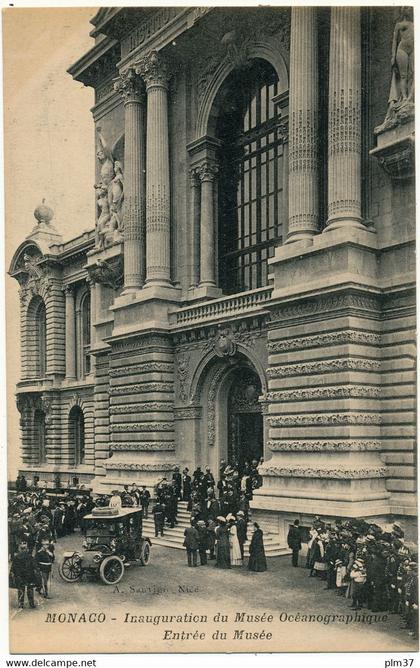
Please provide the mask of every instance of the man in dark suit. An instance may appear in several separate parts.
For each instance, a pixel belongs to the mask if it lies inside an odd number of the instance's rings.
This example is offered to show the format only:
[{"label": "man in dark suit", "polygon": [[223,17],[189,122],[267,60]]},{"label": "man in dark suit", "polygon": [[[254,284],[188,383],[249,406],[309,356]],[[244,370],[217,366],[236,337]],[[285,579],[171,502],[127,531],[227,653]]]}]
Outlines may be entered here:
[{"label": "man in dark suit", "polygon": [[207,520],[210,519],[215,521],[218,516],[220,516],[221,510],[219,501],[215,498],[213,490],[209,493],[205,503],[205,516]]},{"label": "man in dark suit", "polygon": [[152,510],[152,513],[154,517],[155,531],[155,537],[157,537],[159,533],[162,537],[164,534],[164,526],[165,510],[165,506],[158,500]]},{"label": "man in dark suit", "polygon": [[197,551],[200,545],[199,534],[192,521],[191,522],[191,526],[186,528],[184,531],[184,542],[183,544],[186,549],[188,566],[197,567]]},{"label": "man in dark suit", "polygon": [[34,586],[38,583],[39,579],[34,558],[28,548],[28,542],[21,540],[18,551],[12,559],[12,563],[11,570],[13,574],[18,592],[18,607],[23,609],[24,605],[25,589],[30,608],[35,608],[34,595]]},{"label": "man in dark suit", "polygon": [[175,466],[173,470],[172,479],[172,485],[175,490],[176,494],[178,500],[180,500],[182,495],[182,477],[178,466]]},{"label": "man in dark suit", "polygon": [[244,511],[238,511],[237,516],[236,524],[237,532],[237,536],[240,548],[242,559],[244,559],[244,545],[247,540],[247,523],[245,519]]},{"label": "man in dark suit", "polygon": [[146,486],[143,485],[139,495],[139,499],[141,507],[142,507],[143,513],[144,518],[147,519],[148,517],[148,510],[151,496],[149,491],[147,490]]},{"label": "man in dark suit", "polygon": [[296,519],[293,526],[290,527],[287,538],[287,542],[289,547],[292,551],[292,565],[297,568],[298,565],[298,560],[299,552],[301,549],[301,538],[299,526],[300,523],[298,519]]},{"label": "man in dark suit", "polygon": [[189,474],[189,469],[185,468],[183,471],[182,479],[182,483],[183,495],[182,494],[183,501],[189,501],[191,497],[191,477]]}]

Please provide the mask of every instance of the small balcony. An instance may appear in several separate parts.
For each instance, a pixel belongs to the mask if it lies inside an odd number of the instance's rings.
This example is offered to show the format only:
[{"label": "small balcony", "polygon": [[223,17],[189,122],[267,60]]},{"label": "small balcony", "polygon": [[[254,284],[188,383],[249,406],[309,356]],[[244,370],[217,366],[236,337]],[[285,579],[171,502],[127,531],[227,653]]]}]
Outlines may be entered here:
[{"label": "small balcony", "polygon": [[198,304],[177,309],[170,314],[170,320],[173,331],[201,325],[205,323],[220,322],[255,314],[261,313],[264,309],[265,304],[270,300],[273,288],[271,285],[234,295],[219,298],[203,302]]}]

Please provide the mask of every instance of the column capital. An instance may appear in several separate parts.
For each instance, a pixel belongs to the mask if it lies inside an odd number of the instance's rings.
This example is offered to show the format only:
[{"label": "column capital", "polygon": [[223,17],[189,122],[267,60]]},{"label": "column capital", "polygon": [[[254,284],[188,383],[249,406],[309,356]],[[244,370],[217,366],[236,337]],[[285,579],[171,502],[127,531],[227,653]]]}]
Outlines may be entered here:
[{"label": "column capital", "polygon": [[62,289],[66,297],[73,297],[75,294],[75,287],[71,284],[67,285],[65,285]]},{"label": "column capital", "polygon": [[201,182],[209,181],[213,182],[217,176],[218,170],[218,166],[214,163],[206,161],[200,165],[196,167],[196,172]]},{"label": "column capital", "polygon": [[114,90],[120,93],[121,97],[123,98],[124,104],[135,103],[144,104],[145,99],[144,92],[144,85],[141,79],[132,68],[120,73],[120,76],[114,79]]},{"label": "column capital", "polygon": [[146,84],[146,90],[152,86],[161,86],[167,88],[170,77],[170,72],[168,64],[165,58],[155,50],[153,50],[147,55],[141,58],[134,66],[136,74],[140,75]]}]

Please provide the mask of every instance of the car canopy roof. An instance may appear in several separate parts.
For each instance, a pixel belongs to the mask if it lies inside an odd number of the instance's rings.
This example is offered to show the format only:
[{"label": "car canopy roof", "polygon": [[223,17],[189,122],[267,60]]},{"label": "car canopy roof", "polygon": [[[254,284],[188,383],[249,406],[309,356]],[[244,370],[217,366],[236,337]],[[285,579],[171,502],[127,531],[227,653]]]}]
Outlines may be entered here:
[{"label": "car canopy roof", "polygon": [[83,520],[111,520],[113,521],[127,517],[127,516],[142,513],[142,509],[129,507],[125,508],[117,507],[113,508],[105,507],[98,508],[94,508],[90,514],[84,516]]}]

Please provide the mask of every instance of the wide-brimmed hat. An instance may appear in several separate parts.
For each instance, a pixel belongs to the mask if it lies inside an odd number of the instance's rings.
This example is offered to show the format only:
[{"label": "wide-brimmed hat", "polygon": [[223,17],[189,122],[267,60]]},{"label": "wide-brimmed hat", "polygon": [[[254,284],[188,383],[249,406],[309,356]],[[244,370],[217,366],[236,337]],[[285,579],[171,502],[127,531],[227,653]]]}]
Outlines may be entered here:
[{"label": "wide-brimmed hat", "polygon": [[217,519],[217,521],[225,523],[226,522],[226,518],[222,516],[219,516],[215,519]]},{"label": "wide-brimmed hat", "polygon": [[244,516],[244,512],[242,511],[238,511],[237,514],[237,516]]},{"label": "wide-brimmed hat", "polygon": [[231,520],[235,521],[235,516],[233,514],[229,513],[226,518],[227,521],[233,521]]}]

